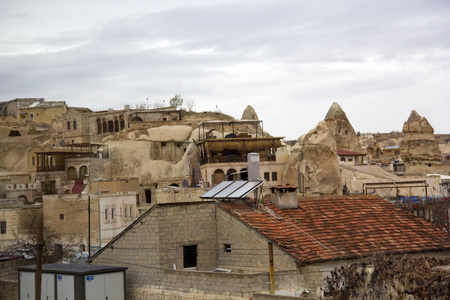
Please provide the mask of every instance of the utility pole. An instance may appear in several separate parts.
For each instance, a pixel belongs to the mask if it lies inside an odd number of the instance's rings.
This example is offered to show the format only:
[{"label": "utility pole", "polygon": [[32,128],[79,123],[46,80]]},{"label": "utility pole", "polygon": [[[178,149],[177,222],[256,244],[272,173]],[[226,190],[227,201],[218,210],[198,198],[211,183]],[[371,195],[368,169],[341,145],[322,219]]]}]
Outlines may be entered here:
[{"label": "utility pole", "polygon": [[91,213],[91,209],[90,205],[91,203],[90,198],[90,194],[88,197],[88,261],[90,261],[91,255],[91,219],[90,217]]},{"label": "utility pole", "polygon": [[39,219],[38,218],[37,231],[37,261],[35,279],[35,299],[37,300],[41,300],[41,294],[42,272],[42,263],[43,253],[44,237],[44,233],[43,218]]},{"label": "utility pole", "polygon": [[275,293],[274,274],[274,269],[273,250],[273,245],[270,241],[268,244],[269,254],[270,276],[270,294],[274,294]]}]

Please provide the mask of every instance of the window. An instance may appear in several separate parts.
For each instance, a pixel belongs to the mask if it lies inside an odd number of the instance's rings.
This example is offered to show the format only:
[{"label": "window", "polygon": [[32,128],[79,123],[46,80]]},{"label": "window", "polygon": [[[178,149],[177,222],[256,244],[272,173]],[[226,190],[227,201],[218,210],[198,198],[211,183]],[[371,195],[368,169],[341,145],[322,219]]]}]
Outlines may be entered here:
[{"label": "window", "polygon": [[111,218],[113,221],[114,217],[114,213],[115,209],[113,207],[111,210]]},{"label": "window", "polygon": [[67,122],[67,129],[70,130],[71,128],[70,122]]},{"label": "window", "polygon": [[264,172],[264,178],[266,181],[270,181],[270,173],[268,172]]},{"label": "window", "polygon": [[2,234],[6,234],[6,221],[1,221],[0,224],[1,222],[0,227],[1,227],[0,229],[0,233]]},{"label": "window", "polygon": [[231,245],[229,244],[224,244],[224,252],[230,253],[231,251]]},{"label": "window", "polygon": [[128,218],[128,207],[125,207],[125,218]]},{"label": "window", "polygon": [[183,260],[184,268],[195,268],[197,265],[197,245],[191,245],[189,246],[183,246]]},{"label": "window", "polygon": [[34,167],[35,163],[35,157],[32,157],[32,164]]},{"label": "window", "polygon": [[34,117],[33,113],[30,113],[30,119],[33,119]]},{"label": "window", "polygon": [[395,151],[395,155],[399,155],[401,153],[399,151]]},{"label": "window", "polygon": [[146,203],[150,203],[152,202],[151,195],[151,190],[149,189],[145,189],[145,195]]},{"label": "window", "polygon": [[166,143],[165,142],[161,142],[161,147],[165,147],[166,145]]},{"label": "window", "polygon": [[105,220],[108,220],[108,210],[109,209],[105,208]]},{"label": "window", "polygon": [[277,172],[272,172],[272,181],[277,181],[278,180],[277,177]]},{"label": "window", "polygon": [[64,214],[60,214],[59,217],[60,220],[64,220]]},{"label": "window", "polygon": [[77,124],[75,120],[73,122],[73,129],[76,130],[77,128]]},{"label": "window", "polygon": [[130,213],[129,211],[130,217],[131,219],[133,216],[132,211],[132,207],[130,207]]}]

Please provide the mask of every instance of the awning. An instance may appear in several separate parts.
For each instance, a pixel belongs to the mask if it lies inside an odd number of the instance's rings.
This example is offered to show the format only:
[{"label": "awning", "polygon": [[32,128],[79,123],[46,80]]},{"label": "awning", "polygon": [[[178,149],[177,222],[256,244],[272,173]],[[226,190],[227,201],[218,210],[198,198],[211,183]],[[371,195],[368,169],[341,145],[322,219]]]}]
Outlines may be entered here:
[{"label": "awning", "polygon": [[83,178],[76,178],[75,180],[75,184],[73,188],[72,189],[72,193],[75,194],[81,194],[83,191],[86,185],[84,183]]}]

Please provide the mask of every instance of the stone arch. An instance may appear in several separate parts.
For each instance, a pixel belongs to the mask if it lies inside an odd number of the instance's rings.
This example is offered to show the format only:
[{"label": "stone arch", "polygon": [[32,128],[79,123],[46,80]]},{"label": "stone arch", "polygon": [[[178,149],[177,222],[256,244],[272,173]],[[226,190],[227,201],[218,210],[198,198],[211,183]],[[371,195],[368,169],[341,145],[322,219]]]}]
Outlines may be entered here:
[{"label": "stone arch", "polygon": [[225,174],[223,170],[221,169],[217,169],[214,171],[213,178],[213,185],[216,185],[223,181],[225,178]]},{"label": "stone arch", "polygon": [[232,173],[237,173],[237,171],[233,168],[232,168],[227,171],[227,173],[226,180],[231,181],[237,181],[239,178],[238,174],[234,174]]},{"label": "stone arch", "polygon": [[110,132],[114,132],[114,120],[108,120],[107,125],[108,125],[107,128],[108,126],[107,131]]},{"label": "stone arch", "polygon": [[80,167],[79,174],[80,174],[80,178],[84,178],[85,177],[89,174],[88,171],[88,167],[84,165]]},{"label": "stone arch", "polygon": [[248,180],[248,172],[247,168],[242,168],[240,171],[240,179],[243,180]]},{"label": "stone arch", "polygon": [[73,180],[77,178],[78,178],[78,174],[76,168],[72,166],[71,165],[68,169],[68,178],[69,180]]},{"label": "stone arch", "polygon": [[102,123],[100,118],[97,118],[96,122],[97,124],[97,133],[100,134],[102,133]]},{"label": "stone arch", "polygon": [[28,202],[28,198],[24,195],[20,195],[19,197],[18,195],[18,200],[23,201],[24,204],[27,204]]}]

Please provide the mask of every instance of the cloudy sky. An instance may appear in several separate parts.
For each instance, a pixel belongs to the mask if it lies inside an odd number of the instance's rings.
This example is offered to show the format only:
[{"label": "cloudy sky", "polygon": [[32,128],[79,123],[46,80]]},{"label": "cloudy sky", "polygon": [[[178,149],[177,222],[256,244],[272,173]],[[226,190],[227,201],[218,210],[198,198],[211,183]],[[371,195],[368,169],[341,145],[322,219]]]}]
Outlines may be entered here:
[{"label": "cloudy sky", "polygon": [[341,105],[356,131],[379,132],[399,131],[413,109],[427,118],[437,133],[450,133],[450,1],[417,0],[397,1],[332,1],[268,0],[246,1],[206,0],[157,1],[153,0],[88,0],[67,1],[39,0],[0,1],[0,101],[26,97],[41,97],[47,100],[64,100],[71,106],[85,106],[93,109],[122,108],[124,104],[153,106],[178,94],[195,101],[195,111],[217,110],[239,118],[247,105],[252,105],[264,123],[264,129],[274,135],[294,139],[309,131],[323,118],[334,100]]}]

